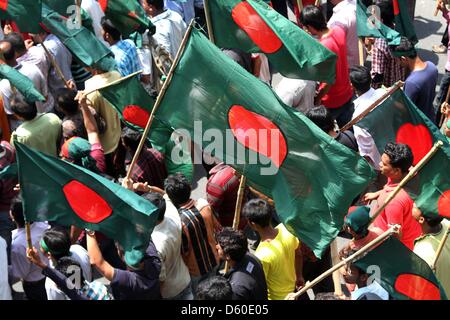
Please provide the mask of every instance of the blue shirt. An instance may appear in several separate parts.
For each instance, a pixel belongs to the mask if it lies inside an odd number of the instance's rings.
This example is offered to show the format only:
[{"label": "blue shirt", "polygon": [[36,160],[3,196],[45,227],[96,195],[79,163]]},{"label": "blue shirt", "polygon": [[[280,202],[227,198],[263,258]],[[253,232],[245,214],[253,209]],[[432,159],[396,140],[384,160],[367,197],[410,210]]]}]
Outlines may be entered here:
[{"label": "blue shirt", "polygon": [[117,63],[118,69],[122,76],[126,76],[138,71],[142,69],[135,44],[131,40],[127,39],[128,40],[122,40],[111,46],[110,48],[114,55],[115,59]]},{"label": "blue shirt", "polygon": [[178,13],[183,17],[183,19],[187,25],[191,22],[191,20],[195,18],[194,0],[164,0],[165,9],[169,9]]},{"label": "blue shirt", "polygon": [[419,109],[435,124],[435,111],[433,106],[433,102],[435,95],[435,90],[437,82],[438,76],[438,71],[435,65],[431,62],[427,61],[426,64],[427,65],[425,69],[417,71],[413,71],[408,77],[405,82],[404,92]]}]

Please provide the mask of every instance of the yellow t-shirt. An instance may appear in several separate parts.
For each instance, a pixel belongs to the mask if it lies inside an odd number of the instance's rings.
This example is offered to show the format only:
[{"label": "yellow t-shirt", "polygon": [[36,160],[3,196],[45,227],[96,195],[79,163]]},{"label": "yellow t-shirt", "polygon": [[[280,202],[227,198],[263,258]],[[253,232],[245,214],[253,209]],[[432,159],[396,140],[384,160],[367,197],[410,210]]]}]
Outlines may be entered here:
[{"label": "yellow t-shirt", "polygon": [[255,255],[259,258],[262,263],[266,279],[269,300],[283,300],[287,294],[293,292],[295,288],[296,279],[295,262],[295,252],[300,243],[299,240],[288,231],[283,224],[279,224],[276,228],[278,230],[278,234],[273,240],[261,242],[255,252]]}]

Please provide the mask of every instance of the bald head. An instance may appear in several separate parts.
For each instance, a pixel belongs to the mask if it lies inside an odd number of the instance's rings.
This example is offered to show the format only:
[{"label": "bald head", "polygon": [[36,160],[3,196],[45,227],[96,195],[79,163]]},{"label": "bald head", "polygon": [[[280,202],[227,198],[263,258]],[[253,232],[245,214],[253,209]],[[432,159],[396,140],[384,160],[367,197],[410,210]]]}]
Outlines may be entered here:
[{"label": "bald head", "polygon": [[2,40],[4,41],[0,41],[0,51],[3,55],[6,63],[10,66],[13,67],[17,65],[15,51],[11,43],[12,42],[10,42],[6,40]]}]

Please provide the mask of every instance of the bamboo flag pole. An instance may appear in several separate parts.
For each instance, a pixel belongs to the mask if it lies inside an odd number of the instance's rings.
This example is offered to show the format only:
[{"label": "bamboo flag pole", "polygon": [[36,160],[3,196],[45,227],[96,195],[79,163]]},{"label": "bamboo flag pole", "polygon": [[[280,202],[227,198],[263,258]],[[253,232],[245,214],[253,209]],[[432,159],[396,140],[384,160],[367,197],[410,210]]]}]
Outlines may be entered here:
[{"label": "bamboo flag pole", "polygon": [[57,73],[60,78],[64,83],[66,87],[66,88],[70,89],[70,87],[67,80],[65,78],[60,68],[57,64],[55,59],[53,56],[46,47],[43,41],[41,44],[52,65],[55,69]]},{"label": "bamboo flag pole", "polygon": [[292,293],[287,296],[284,300],[294,300],[303,294],[308,290],[329,276],[334,272],[339,270],[339,269],[347,264],[352,262],[365,253],[377,245],[382,242],[393,234],[399,232],[399,226],[397,225],[392,226],[386,231],[375,239],[370,242],[352,255],[342,261],[323,273],[311,282],[305,285],[301,290],[296,293]]},{"label": "bamboo flag pole", "polygon": [[348,123],[341,128],[340,131],[342,132],[347,130],[364,118],[366,116],[382,102],[387,98],[392,95],[395,91],[402,87],[404,84],[403,82],[399,81],[392,87],[382,96],[373,103],[362,113],[358,116],[353,119]]},{"label": "bamboo flag pole", "polygon": [[387,206],[401,190],[415,175],[434,155],[438,150],[439,148],[443,146],[443,141],[437,141],[432,148],[408,174],[402,180],[398,185],[394,191],[390,193],[388,197],[382,205],[375,213],[371,218],[370,226],[374,221],[384,210]]},{"label": "bamboo flag pole", "polygon": [[31,233],[30,224],[29,222],[26,222],[25,226],[26,232],[26,237],[27,245],[28,249],[32,249],[33,246],[32,245]]},{"label": "bamboo flag pole", "polygon": [[443,237],[440,242],[439,246],[437,250],[433,261],[431,265],[431,269],[432,269],[434,273],[436,270],[437,262],[442,252],[448,238],[450,231],[450,224],[449,224],[445,233]]},{"label": "bamboo flag pole", "polygon": [[[332,275],[333,278],[334,290],[335,295],[340,296],[342,295],[342,290],[340,278],[340,273],[337,269]],[[339,263],[338,250],[337,243],[337,239],[335,239],[331,244],[331,252],[332,264],[335,265]]]},{"label": "bamboo flag pole", "polygon": [[360,66],[364,66],[364,44],[362,39],[360,38],[358,38],[358,42],[359,56],[359,60]]},{"label": "bamboo flag pole", "polygon": [[209,38],[212,43],[215,43],[215,40],[213,30],[211,17],[209,4],[209,0],[204,0],[204,8],[206,21],[208,34]]},{"label": "bamboo flag pole", "polygon": [[77,24],[78,28],[81,28],[82,24],[81,7],[81,0],[75,0],[76,6],[76,10]]},{"label": "bamboo flag pole", "polygon": [[315,3],[316,8],[317,7],[321,5],[321,0],[316,0]]},{"label": "bamboo flag pole", "polygon": [[300,14],[303,9],[303,5],[302,0],[297,0],[297,4],[299,9],[299,12]]},{"label": "bamboo flag pole", "polygon": [[186,32],[183,38],[173,63],[170,69],[166,79],[156,100],[152,110],[148,121],[142,136],[141,140],[135,153],[127,173],[126,179],[128,180],[130,177],[133,169],[141,152],[152,123],[156,112],[160,105],[173,76],[176,67],[178,63],[185,48],[193,27],[194,21],[196,20],[192,19]]}]

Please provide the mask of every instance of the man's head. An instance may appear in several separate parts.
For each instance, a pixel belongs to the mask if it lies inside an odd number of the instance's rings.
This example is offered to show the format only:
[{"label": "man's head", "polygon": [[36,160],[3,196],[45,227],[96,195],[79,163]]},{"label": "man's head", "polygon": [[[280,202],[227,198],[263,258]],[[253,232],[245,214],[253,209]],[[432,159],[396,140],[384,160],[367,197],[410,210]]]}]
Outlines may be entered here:
[{"label": "man's head", "polygon": [[329,134],[334,131],[335,126],[334,121],[331,115],[331,114],[325,106],[315,106],[307,111],[305,114],[310,120],[326,133]]},{"label": "man's head", "polygon": [[364,66],[354,66],[350,68],[350,79],[352,87],[355,93],[359,96],[365,93],[370,90],[371,86],[371,81],[372,81],[370,73],[370,69]]},{"label": "man's head", "polygon": [[264,200],[260,199],[252,199],[244,205],[242,212],[244,216],[248,221],[250,226],[257,231],[260,229],[264,229],[271,226],[271,221],[273,214],[273,210],[272,206]]},{"label": "man's head", "polygon": [[142,137],[142,133],[127,127],[124,127],[122,130],[121,137],[121,141],[123,146],[129,151],[133,154],[137,149],[139,144]]},{"label": "man's head", "polygon": [[301,13],[300,18],[300,23],[306,28],[309,33],[313,35],[317,35],[321,32],[327,30],[327,24],[324,16],[321,10],[317,7],[313,5],[309,5],[304,7]]},{"label": "man's head", "polygon": [[243,232],[239,230],[234,230],[230,227],[226,227],[216,235],[217,245],[216,244],[220,258],[224,260],[231,260],[235,262],[238,262],[242,260],[247,252],[248,244],[247,238]]},{"label": "man's head", "polygon": [[391,51],[394,56],[400,57],[401,64],[405,67],[409,68],[411,70],[413,67],[417,57],[418,57],[417,52],[414,47],[414,45],[410,42],[408,38],[404,37],[401,37],[401,40],[399,45],[395,46],[390,46]]},{"label": "man's head", "polygon": [[62,122],[62,126],[63,136],[64,140],[68,140],[71,138],[76,137],[80,137],[87,138],[86,133],[84,129],[84,125],[81,119],[77,118],[72,118],[74,119],[65,120]]},{"label": "man's head", "polygon": [[59,227],[54,227],[44,232],[43,236],[40,243],[41,245],[41,251],[49,257],[47,258],[57,261],[61,258],[69,255],[70,251],[71,243],[69,234],[65,228]]},{"label": "man's head", "polygon": [[105,17],[104,16],[101,20],[102,31],[103,39],[111,45],[115,44],[116,43],[121,40],[121,33],[114,25],[111,20]]},{"label": "man's head", "polygon": [[196,293],[196,300],[232,300],[233,292],[230,284],[227,279],[221,276],[212,276],[200,282],[197,288]]},{"label": "man's head", "polygon": [[16,53],[16,59],[26,53],[27,51],[24,40],[21,34],[16,32],[11,32],[13,33],[8,34],[5,36],[5,40],[9,41],[13,47]]},{"label": "man's head", "polygon": [[17,65],[16,58],[16,52],[10,41],[5,40],[1,40],[3,41],[0,41],[0,51],[3,55],[6,63],[10,66],[13,67]]},{"label": "man's head", "polygon": [[[344,279],[347,284],[357,284],[359,288],[367,286],[368,274],[358,267],[353,263],[348,263],[348,264],[340,269],[341,274],[342,274]],[[345,259],[357,252],[353,250],[349,250],[344,252],[341,256],[341,259]]]},{"label": "man's head", "polygon": [[15,222],[18,228],[24,228],[25,226],[25,222],[23,213],[22,200],[20,196],[17,196],[12,200],[10,208],[10,215],[11,219]]},{"label": "man's head", "polygon": [[413,163],[413,153],[408,145],[402,144],[388,143],[385,148],[384,152],[381,158],[380,167],[381,173],[388,178],[395,180],[400,180],[404,175],[408,173],[409,169]]},{"label": "man's head", "polygon": [[74,100],[77,94],[77,91],[65,88],[61,88],[56,91],[56,106],[58,110],[58,111],[62,112],[66,116],[71,116],[76,115],[79,111],[78,102]]},{"label": "man's head", "polygon": [[428,231],[437,227],[440,225],[444,218],[442,216],[434,215],[423,214],[421,210],[414,204],[413,210],[412,211],[412,215],[415,220],[419,223],[424,231]]},{"label": "man's head", "polygon": [[165,191],[176,208],[178,208],[190,200],[191,192],[191,186],[188,180],[183,174],[178,172],[178,173],[171,175],[164,180],[164,185]]},{"label": "man's head", "polygon": [[164,219],[165,214],[166,210],[166,203],[163,197],[160,193],[153,192],[149,192],[142,195],[142,197],[150,202],[158,209],[158,213],[157,222],[159,223],[163,221]]},{"label": "man's head", "polygon": [[24,99],[15,97],[11,102],[11,108],[16,117],[20,119],[20,120],[29,121],[33,120],[36,116],[37,114],[37,108],[35,103],[29,103],[24,100]]},{"label": "man's head", "polygon": [[164,0],[141,0],[142,6],[144,10],[147,14],[148,16],[153,17],[157,16],[160,13],[164,11]]}]

